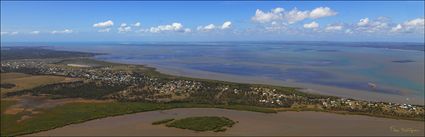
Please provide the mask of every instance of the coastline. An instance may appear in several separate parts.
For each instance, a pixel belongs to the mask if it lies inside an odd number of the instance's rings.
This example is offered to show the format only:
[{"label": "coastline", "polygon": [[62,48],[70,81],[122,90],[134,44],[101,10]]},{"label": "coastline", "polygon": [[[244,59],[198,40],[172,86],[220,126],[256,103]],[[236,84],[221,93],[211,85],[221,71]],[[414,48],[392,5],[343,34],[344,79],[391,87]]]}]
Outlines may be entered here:
[{"label": "coastline", "polygon": [[[215,80],[210,78],[195,78],[182,76],[174,75],[170,75],[166,73],[160,71],[158,67],[150,67],[146,65],[130,65],[123,63],[108,63],[105,61],[102,62],[91,62],[92,63],[97,63],[104,64],[102,63],[113,65],[121,65],[133,67],[139,67],[143,68],[142,71],[147,75],[156,77],[161,79],[163,78],[176,80],[174,79],[187,80],[192,80],[204,82],[208,82],[225,84],[240,85],[250,85],[236,82],[232,82]],[[289,111],[293,112],[298,111],[316,111],[309,108],[297,108],[295,105],[294,109],[287,110],[285,109],[280,110],[278,109],[274,111],[283,111],[287,112]],[[395,119],[399,119],[400,118],[389,116],[389,117],[385,115],[366,114],[366,115],[371,116],[382,117]],[[274,86],[269,83],[267,83],[263,85],[257,84],[250,84],[253,86],[266,86],[272,88],[277,88],[277,86]],[[345,114],[362,115],[361,113],[338,113],[341,114]],[[77,58],[77,63],[80,59],[90,62],[90,61],[91,60],[84,60],[85,59],[83,58]],[[306,95],[310,95],[314,97],[316,95],[313,93],[310,93]],[[282,87],[280,84],[279,87],[284,88],[288,88],[292,89],[293,88],[287,87]],[[60,63],[65,63],[61,65],[69,64],[70,63],[62,62]],[[241,109],[234,108],[228,108],[231,109],[235,109],[239,110]],[[136,113],[133,110],[132,113]],[[323,111],[327,113],[329,113],[327,111]],[[82,121],[78,121],[81,122],[86,121],[84,120]],[[408,119],[412,120],[413,119],[407,118]],[[331,114],[333,112],[331,111],[330,111]],[[318,112],[318,113],[322,113],[323,112]],[[298,91],[296,87],[295,90],[297,90]],[[200,107],[204,107],[206,106],[202,106]],[[49,73],[48,70],[47,73]],[[247,109],[245,108],[246,109],[242,109],[243,110]],[[72,58],[71,61],[72,63]]]},{"label": "coastline", "polygon": [[417,97],[413,96],[405,97],[401,96],[360,90],[351,89],[329,86],[314,84],[304,83],[300,83],[291,81],[285,82],[266,78],[260,77],[240,76],[210,72],[195,70],[187,70],[178,68],[174,68],[156,65],[148,64],[142,64],[122,62],[117,62],[97,59],[93,58],[95,60],[108,62],[112,63],[134,65],[140,65],[152,68],[162,74],[170,75],[174,76],[192,78],[198,79],[213,80],[229,82],[245,84],[259,84],[275,86],[286,87],[292,87],[299,88],[301,92],[332,96],[340,97],[345,98],[350,98],[369,101],[380,102],[404,103],[419,105],[424,105],[425,101],[424,97]]}]

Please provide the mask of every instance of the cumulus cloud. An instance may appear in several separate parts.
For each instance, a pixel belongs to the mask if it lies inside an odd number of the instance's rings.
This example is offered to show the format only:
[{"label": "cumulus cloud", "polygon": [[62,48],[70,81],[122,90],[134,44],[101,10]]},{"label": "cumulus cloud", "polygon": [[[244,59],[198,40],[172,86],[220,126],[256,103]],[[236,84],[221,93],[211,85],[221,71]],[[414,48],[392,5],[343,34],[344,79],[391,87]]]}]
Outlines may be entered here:
[{"label": "cumulus cloud", "polygon": [[367,26],[365,25],[369,24],[369,18],[362,18],[364,19],[360,19],[360,21],[356,24],[359,26]]},{"label": "cumulus cloud", "polygon": [[160,25],[156,27],[152,27],[148,29],[140,30],[143,32],[159,33],[162,32],[182,32],[184,33],[191,32],[191,29],[187,28],[184,28],[182,24],[178,22],[173,23],[168,25]]},{"label": "cumulus cloud", "polygon": [[126,23],[122,23],[118,29],[118,32],[121,33],[130,32],[132,30],[130,26],[129,27]]},{"label": "cumulus cloud", "polygon": [[232,23],[229,21],[227,21],[223,23],[221,27],[221,29],[229,29],[230,28]]},{"label": "cumulus cloud", "polygon": [[396,26],[391,28],[391,31],[394,32],[399,32],[410,33],[417,32],[424,33],[424,25],[425,19],[423,18],[417,18],[415,19],[409,20],[401,24],[397,24]]},{"label": "cumulus cloud", "polygon": [[392,28],[391,31],[394,32],[398,32],[402,30],[403,28],[401,24],[396,25],[398,26]]},{"label": "cumulus cloud", "polygon": [[199,31],[210,31],[216,29],[216,26],[213,24],[208,24],[210,25],[202,26],[198,26],[197,29]]},{"label": "cumulus cloud", "polygon": [[315,19],[324,17],[333,16],[337,14],[338,13],[332,10],[328,7],[319,7],[311,11],[309,17]]},{"label": "cumulus cloud", "polygon": [[52,34],[68,34],[73,33],[73,30],[67,29],[63,29],[65,30],[55,30],[50,33]]},{"label": "cumulus cloud", "polygon": [[101,22],[93,24],[93,27],[99,28],[103,28],[110,27],[114,25],[113,21],[109,20],[107,21]]},{"label": "cumulus cloud", "polygon": [[316,19],[330,16],[334,16],[338,13],[334,11],[328,7],[320,7],[316,8],[311,11],[307,10],[303,11],[301,11],[296,8],[293,9],[288,11],[285,11],[285,9],[279,7],[274,9],[273,9],[269,12],[265,12],[259,9],[256,10],[255,15],[250,19],[256,22],[263,23],[267,23],[275,21],[282,21],[287,22],[291,24],[300,21],[307,19]]},{"label": "cumulus cloud", "polygon": [[221,25],[217,25],[211,24],[204,26],[198,26],[197,29],[198,31],[202,31],[206,32],[215,30],[220,29],[224,30],[227,29],[231,28],[232,23],[230,21],[226,21]]},{"label": "cumulus cloud", "polygon": [[279,7],[278,8],[272,9],[271,12],[265,12],[259,9],[256,10],[255,14],[251,19],[256,22],[265,23],[270,22],[274,20],[279,20],[283,18],[283,15],[284,9]]},{"label": "cumulus cloud", "polygon": [[309,11],[301,11],[296,8],[294,8],[294,9],[290,11],[283,15],[286,15],[282,18],[286,21],[291,24],[305,19],[309,18]]},{"label": "cumulus cloud", "polygon": [[406,26],[409,26],[422,27],[424,26],[424,21],[425,19],[423,18],[415,18],[417,19],[410,20],[406,22],[405,23]]},{"label": "cumulus cloud", "polygon": [[111,28],[114,24],[115,23],[111,20],[106,21],[93,24],[93,27],[98,28],[99,28],[101,29],[97,31],[99,32],[109,32],[111,30],[110,26]]},{"label": "cumulus cloud", "polygon": [[313,21],[313,22],[305,24],[304,25],[303,27],[309,29],[315,29],[319,27],[319,24],[317,22]]},{"label": "cumulus cloud", "polygon": [[368,18],[364,18],[359,20],[355,29],[360,32],[366,32],[370,33],[379,32],[387,31],[390,25],[389,19],[385,17],[378,17],[377,19],[371,20]]},{"label": "cumulus cloud", "polygon": [[30,34],[32,34],[36,35],[40,33],[40,31],[31,31]]},{"label": "cumulus cloud", "polygon": [[140,27],[141,25],[141,23],[140,22],[136,22],[136,23],[131,26],[137,27]]},{"label": "cumulus cloud", "polygon": [[400,23],[395,23],[391,22],[390,18],[384,17],[379,17],[375,19],[367,18],[363,18],[361,19],[357,22],[350,25],[341,26],[341,28],[335,27],[336,26],[331,27],[329,26],[324,30],[340,30],[345,29],[347,34],[358,33],[379,33],[383,34],[398,33],[419,33],[423,34],[425,30],[424,27],[424,18],[417,18],[405,21],[406,22]]}]

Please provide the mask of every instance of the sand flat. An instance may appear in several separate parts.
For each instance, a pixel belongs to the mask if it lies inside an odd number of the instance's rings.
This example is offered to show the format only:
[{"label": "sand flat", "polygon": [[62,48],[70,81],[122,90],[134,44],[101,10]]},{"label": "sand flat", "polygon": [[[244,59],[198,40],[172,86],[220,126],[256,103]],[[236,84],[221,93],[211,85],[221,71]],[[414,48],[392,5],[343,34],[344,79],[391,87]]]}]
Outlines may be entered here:
[{"label": "sand flat", "polygon": [[[29,136],[61,136],[65,135],[72,136],[115,136],[119,135],[132,136],[226,136],[284,136],[301,135],[305,136],[312,135],[316,136],[323,135],[327,136],[332,135],[338,136],[345,135],[354,135],[359,136],[363,135],[398,136],[419,135],[424,137],[424,122],[416,121],[399,120],[355,115],[344,115],[320,112],[280,112],[276,114],[269,114],[254,112],[209,108],[179,108],[169,110],[145,112],[105,118],[67,126],[43,132],[32,134]],[[163,125],[151,125],[152,122],[168,118],[182,118],[192,116],[224,116],[239,122],[225,132],[214,133],[216,132],[196,132],[188,130],[166,127]]]}]

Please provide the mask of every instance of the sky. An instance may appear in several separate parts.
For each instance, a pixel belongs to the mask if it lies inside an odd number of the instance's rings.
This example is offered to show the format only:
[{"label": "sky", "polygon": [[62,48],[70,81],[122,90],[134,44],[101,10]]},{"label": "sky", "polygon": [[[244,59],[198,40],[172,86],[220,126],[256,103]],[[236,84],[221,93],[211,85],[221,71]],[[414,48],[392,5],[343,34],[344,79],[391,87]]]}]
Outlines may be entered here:
[{"label": "sky", "polygon": [[225,1],[159,1],[155,2],[143,1],[128,1],[124,2],[104,1],[95,1],[89,2],[73,1],[27,2],[1,1],[1,42],[59,42],[66,41],[83,42],[128,41],[260,41],[264,40],[279,41],[369,41],[424,42],[424,1],[396,1],[392,2],[380,1],[348,1],[344,2],[338,1],[253,1],[249,2]]}]

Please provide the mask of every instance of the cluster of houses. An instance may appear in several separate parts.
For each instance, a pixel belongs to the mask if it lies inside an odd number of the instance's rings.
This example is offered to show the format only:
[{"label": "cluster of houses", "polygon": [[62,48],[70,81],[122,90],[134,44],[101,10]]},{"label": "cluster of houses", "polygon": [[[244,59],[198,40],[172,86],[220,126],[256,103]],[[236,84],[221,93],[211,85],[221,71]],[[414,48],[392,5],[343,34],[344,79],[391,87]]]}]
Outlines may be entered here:
[{"label": "cluster of houses", "polygon": [[411,114],[423,116],[425,113],[424,106],[406,104],[402,104],[379,102],[374,102],[331,97],[310,97],[298,95],[299,94],[281,92],[277,89],[270,87],[266,87],[252,86],[247,89],[240,89],[223,84],[216,84],[215,87],[206,87],[206,84],[201,81],[175,79],[177,80],[165,80],[160,78],[133,72],[112,70],[110,66],[98,67],[70,67],[66,65],[50,64],[50,62],[29,60],[23,60],[19,61],[6,61],[1,63],[1,72],[13,71],[18,72],[26,71],[26,73],[41,74],[60,75],[70,77],[77,77],[92,80],[106,81],[112,84],[122,84],[129,85],[129,88],[118,92],[110,97],[114,98],[132,100],[152,100],[165,98],[170,99],[174,97],[187,97],[196,92],[205,92],[205,88],[212,88],[221,92],[216,93],[221,93],[225,92],[230,94],[234,94],[240,96],[250,96],[255,95],[256,101],[260,104],[264,104],[276,106],[289,106],[294,103],[301,104],[311,104],[320,105],[323,109],[336,110],[343,110],[360,111],[364,112],[377,110],[385,112],[401,114]]}]

